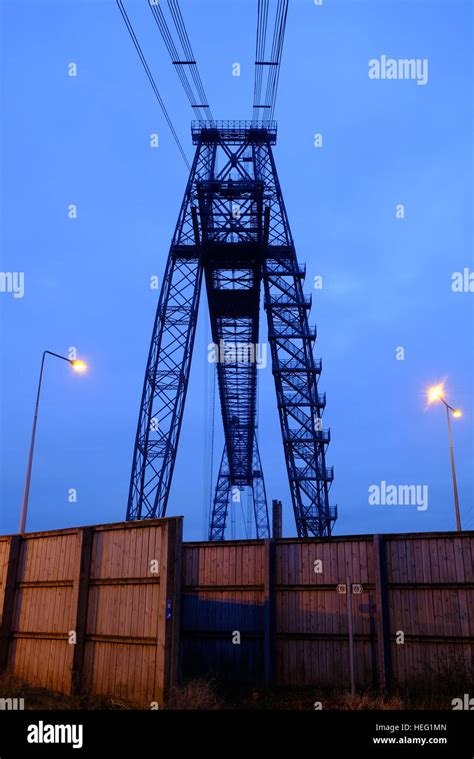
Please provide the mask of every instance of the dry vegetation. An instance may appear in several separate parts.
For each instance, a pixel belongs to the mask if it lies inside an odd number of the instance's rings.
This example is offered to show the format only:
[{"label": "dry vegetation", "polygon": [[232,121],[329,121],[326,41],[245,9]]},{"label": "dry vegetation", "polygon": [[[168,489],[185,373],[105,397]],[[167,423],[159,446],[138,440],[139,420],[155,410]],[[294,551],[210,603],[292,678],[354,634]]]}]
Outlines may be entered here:
[{"label": "dry vegetation", "polygon": [[[412,680],[408,687],[394,689],[391,693],[383,695],[371,688],[360,691],[354,696],[342,690],[329,687],[297,687],[277,688],[267,691],[225,687],[211,679],[192,680],[173,688],[166,709],[176,710],[315,710],[319,701],[324,710],[358,710],[451,709],[452,699],[474,691],[474,668],[467,672],[451,668],[446,670],[441,680],[434,681],[429,673]],[[33,687],[10,675],[2,675],[0,679],[0,698],[25,698],[25,709],[106,710],[129,709],[133,707],[121,701],[97,696],[66,696],[41,688]]]},{"label": "dry vegetation", "polygon": [[103,710],[130,709],[127,704],[114,700],[107,699],[100,696],[85,695],[81,696],[69,696],[57,693],[44,688],[32,686],[18,678],[8,674],[0,675],[0,698],[24,698],[25,710]]},{"label": "dry vegetation", "polygon": [[215,710],[224,708],[224,703],[217,694],[216,683],[212,680],[199,679],[201,680],[192,680],[174,688],[171,693],[168,708],[175,710]]}]

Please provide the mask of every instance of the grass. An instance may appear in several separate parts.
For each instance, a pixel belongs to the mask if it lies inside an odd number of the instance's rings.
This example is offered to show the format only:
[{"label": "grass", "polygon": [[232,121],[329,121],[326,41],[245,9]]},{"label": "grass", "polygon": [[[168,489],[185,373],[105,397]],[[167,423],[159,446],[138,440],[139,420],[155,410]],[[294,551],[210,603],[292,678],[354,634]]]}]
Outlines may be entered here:
[{"label": "grass", "polygon": [[[474,667],[468,671],[449,668],[444,671],[441,677],[436,679],[427,672],[411,681],[407,686],[395,688],[384,696],[372,688],[360,689],[354,697],[345,690],[327,686],[281,687],[268,690],[257,690],[246,687],[229,687],[211,679],[196,679],[185,682],[173,688],[166,708],[173,710],[260,710],[315,710],[319,708],[326,710],[429,710],[451,709],[452,698],[461,698],[466,691],[474,695]],[[109,710],[132,709],[131,705],[116,699],[87,695],[62,695],[43,688],[34,687],[17,678],[7,674],[0,677],[0,698],[24,698],[26,710]]]},{"label": "grass", "polygon": [[249,710],[287,710],[312,711],[321,709],[328,710],[373,710],[404,709],[403,704],[398,696],[388,696],[382,697],[378,693],[368,690],[353,696],[344,690],[331,688],[299,687],[286,687],[263,692],[254,691],[246,698],[234,703],[234,708]]},{"label": "grass", "polygon": [[408,709],[452,709],[451,701],[455,698],[462,698],[464,693],[469,693],[474,697],[474,665],[467,668],[459,666],[445,666],[438,677],[428,670],[410,680],[409,684],[399,690]]},{"label": "grass", "polygon": [[30,685],[21,679],[8,674],[0,675],[0,698],[23,698],[25,710],[105,710],[130,709],[130,706],[117,700],[107,699],[101,696],[85,695],[66,695],[54,692],[45,688],[37,687]]}]

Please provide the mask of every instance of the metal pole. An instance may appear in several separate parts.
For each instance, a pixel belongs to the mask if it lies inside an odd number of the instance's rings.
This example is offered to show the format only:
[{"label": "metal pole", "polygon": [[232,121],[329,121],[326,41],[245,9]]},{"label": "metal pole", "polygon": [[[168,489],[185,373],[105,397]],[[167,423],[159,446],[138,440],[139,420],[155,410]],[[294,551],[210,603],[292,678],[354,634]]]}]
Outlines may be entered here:
[{"label": "metal pole", "polygon": [[272,502],[272,538],[278,539],[282,537],[282,505],[281,501],[273,499]]},{"label": "metal pole", "polygon": [[445,403],[447,419],[451,463],[454,497],[456,518],[457,530],[461,532],[461,525],[459,505],[457,483],[455,469],[453,446],[450,419],[450,409],[449,405]]},{"label": "metal pole", "polygon": [[40,373],[37,392],[32,432],[30,445],[27,470],[25,486],[21,510],[19,529],[20,534],[24,533],[25,530],[29,495],[31,476],[34,448],[38,415],[40,395],[41,390],[43,373],[46,350],[42,357]]},{"label": "metal pole", "polygon": [[59,354],[49,351],[44,351],[42,357],[38,386],[33,425],[29,453],[25,487],[22,504],[19,527],[19,533],[21,534],[25,532],[30,487],[32,467],[34,449],[39,405],[42,382],[45,357],[48,354],[66,361],[71,364],[75,364],[73,360]]},{"label": "metal pole", "polygon": [[347,593],[347,605],[348,623],[349,645],[349,659],[350,669],[351,691],[351,695],[355,696],[355,661],[354,640],[353,617],[352,590],[352,581],[351,577],[346,577]]}]

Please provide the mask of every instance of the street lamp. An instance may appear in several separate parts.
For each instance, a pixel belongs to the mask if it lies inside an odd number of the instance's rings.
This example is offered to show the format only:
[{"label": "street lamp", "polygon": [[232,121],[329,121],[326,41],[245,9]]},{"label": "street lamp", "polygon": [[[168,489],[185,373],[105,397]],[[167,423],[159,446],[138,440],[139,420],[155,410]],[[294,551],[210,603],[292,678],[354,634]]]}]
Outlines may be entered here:
[{"label": "street lamp", "polygon": [[19,533],[24,533],[25,529],[29,495],[33,456],[37,423],[40,395],[42,384],[43,373],[45,358],[47,354],[58,358],[68,362],[76,372],[84,372],[87,368],[87,364],[81,360],[74,360],[50,351],[44,351],[42,357],[38,386],[35,408],[33,426],[30,445],[26,478],[25,487],[22,504],[19,528]]},{"label": "street lamp", "polygon": [[456,476],[455,469],[454,457],[450,417],[450,410],[452,413],[453,417],[458,418],[462,416],[461,410],[453,407],[447,403],[443,396],[445,391],[443,383],[430,387],[427,392],[429,404],[439,401],[443,403],[446,409],[449,442],[453,485],[455,507],[457,530],[461,532],[461,524]]}]

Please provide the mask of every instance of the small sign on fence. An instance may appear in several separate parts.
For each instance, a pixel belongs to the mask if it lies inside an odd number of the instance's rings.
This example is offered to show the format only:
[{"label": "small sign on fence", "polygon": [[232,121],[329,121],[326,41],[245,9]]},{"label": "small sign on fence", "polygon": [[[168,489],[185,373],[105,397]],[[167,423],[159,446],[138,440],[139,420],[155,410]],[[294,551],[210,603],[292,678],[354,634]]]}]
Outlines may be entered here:
[{"label": "small sign on fence", "polygon": [[353,583],[355,584],[352,584],[352,593],[355,594],[362,594],[363,592],[363,588],[362,584],[357,583]]},{"label": "small sign on fence", "polygon": [[338,594],[346,594],[347,592],[347,586],[345,583],[341,583],[337,585],[336,589]]}]

